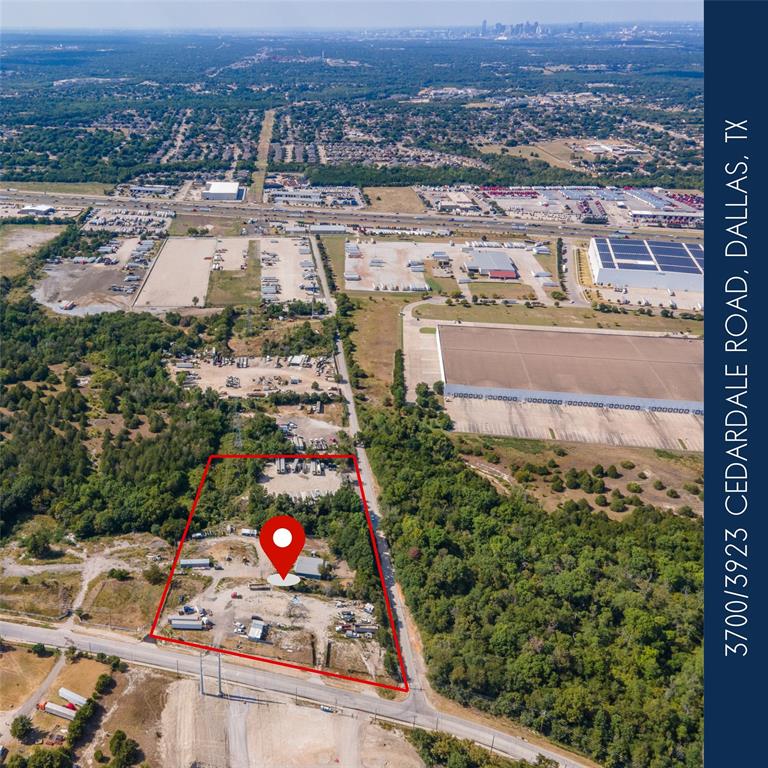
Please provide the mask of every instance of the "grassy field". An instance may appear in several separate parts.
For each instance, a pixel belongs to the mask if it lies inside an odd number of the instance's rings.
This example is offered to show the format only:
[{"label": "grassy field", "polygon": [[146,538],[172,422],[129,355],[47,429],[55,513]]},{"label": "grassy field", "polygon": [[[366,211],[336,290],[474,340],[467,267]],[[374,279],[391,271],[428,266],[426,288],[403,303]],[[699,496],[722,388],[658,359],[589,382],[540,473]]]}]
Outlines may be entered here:
[{"label": "grassy field", "polygon": [[[72,601],[79,588],[81,579],[80,574],[76,572],[50,572],[43,574],[34,574],[27,577],[9,576],[0,577],[0,609],[55,618],[60,616],[71,608]],[[22,583],[21,578],[26,578],[26,583]]]},{"label": "grassy field", "polygon": [[340,291],[344,291],[344,245],[347,238],[343,235],[321,237],[329,258],[331,268],[337,287]]},{"label": "grassy field", "polygon": [[522,299],[536,295],[530,286],[523,283],[497,283],[477,281],[473,281],[464,287],[469,287],[472,294],[482,298],[513,299]]},{"label": "grassy field", "polygon": [[194,213],[178,215],[172,220],[168,234],[172,236],[187,236],[189,228],[193,227],[199,229],[210,227],[209,234],[219,237],[239,236],[244,222],[243,220],[227,218],[206,214],[198,214]]},{"label": "grassy field", "polygon": [[[557,465],[549,470],[560,469],[564,476],[569,469],[591,472],[595,465],[601,464],[606,468],[613,463],[621,477],[604,479],[607,489],[605,495],[609,497],[612,489],[618,489],[626,496],[633,495],[628,484],[637,483],[642,489],[638,495],[646,503],[661,507],[677,508],[684,505],[690,506],[698,514],[703,514],[703,501],[696,495],[685,489],[686,485],[704,488],[698,481],[703,473],[703,455],[699,453],[670,452],[643,448],[621,447],[581,443],[553,442],[513,438],[500,438],[454,433],[452,439],[465,458],[474,466],[494,474],[498,472],[505,474],[511,487],[521,487],[538,499],[547,510],[552,511],[565,500],[586,498],[594,506],[594,496],[579,489],[567,489],[562,492],[553,492],[550,485],[551,476],[533,475],[534,480],[523,484],[514,479],[514,467],[529,463],[539,466],[553,460]],[[668,488],[679,492],[679,498],[670,498],[667,494]],[[620,519],[627,514],[607,511],[610,516]],[[658,480],[663,487],[653,487]]]},{"label": "grassy field", "polygon": [[497,144],[490,144],[479,147],[481,153],[488,154],[507,154],[512,157],[519,157],[529,160],[541,160],[552,166],[573,170],[577,168],[570,159],[572,152],[561,139],[532,145],[520,145],[513,147],[507,147]]},{"label": "grassy field", "polygon": [[107,194],[112,190],[113,185],[101,182],[57,182],[1,181],[0,186],[5,189],[31,190],[32,191],[38,190],[52,192],[91,195],[100,195]]},{"label": "grassy field", "polygon": [[45,678],[52,668],[56,661],[57,655],[53,653],[44,657],[39,657],[29,651],[26,646],[6,644],[0,656],[0,678],[3,682],[0,686],[0,711],[6,711],[15,709],[25,702],[30,695]]},{"label": "grassy field", "polygon": [[261,271],[258,241],[254,240],[249,242],[247,269],[211,271],[206,299],[206,306],[248,305],[258,305],[260,301],[260,283]]},{"label": "grassy field", "polygon": [[419,213],[425,211],[425,207],[418,195],[412,187],[367,187],[362,190],[370,200],[370,211],[378,212],[405,213]]},{"label": "grassy field", "polygon": [[124,581],[108,578],[106,574],[102,574],[90,582],[82,607],[87,621],[116,627],[133,631],[150,626],[163,591],[164,584],[150,585],[140,574],[136,573],[129,579]]},{"label": "grassy field", "polygon": [[414,300],[414,296],[390,295],[379,293],[356,298],[361,308],[354,313],[356,330],[352,335],[352,340],[356,346],[355,358],[364,371],[369,374],[369,378],[362,381],[368,396],[381,401],[388,393],[392,380],[395,350],[401,346],[400,312],[405,305]]},{"label": "grassy field", "polygon": [[423,319],[452,320],[461,320],[465,322],[496,323],[584,328],[589,329],[600,328],[612,330],[687,333],[703,336],[704,330],[703,322],[689,321],[676,318],[664,318],[657,315],[650,317],[644,315],[604,313],[585,308],[577,308],[568,306],[536,308],[529,309],[522,304],[509,306],[497,305],[482,305],[466,307],[441,305],[421,306],[415,310],[416,315]]},{"label": "grassy field", "polygon": [[58,235],[65,227],[54,225],[0,225],[0,277],[12,277],[24,271],[24,258],[33,253],[44,244]]},{"label": "grassy field", "polygon": [[269,146],[272,139],[275,115],[275,109],[265,111],[259,139],[256,169],[253,174],[251,185],[249,193],[249,198],[251,202],[261,202],[263,197],[263,190],[264,182],[268,167]]}]

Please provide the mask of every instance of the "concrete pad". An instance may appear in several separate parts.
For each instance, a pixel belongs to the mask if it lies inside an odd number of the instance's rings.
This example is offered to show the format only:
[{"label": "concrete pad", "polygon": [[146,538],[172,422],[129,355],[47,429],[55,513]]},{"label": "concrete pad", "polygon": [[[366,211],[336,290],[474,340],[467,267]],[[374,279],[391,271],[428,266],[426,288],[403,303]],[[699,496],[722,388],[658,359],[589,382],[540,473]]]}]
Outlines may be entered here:
[{"label": "concrete pad", "polygon": [[596,443],[620,446],[638,446],[676,450],[703,451],[703,417],[683,414],[664,414],[645,411],[619,411],[590,408],[578,409],[547,405],[446,397],[446,409],[454,424],[454,431],[523,438]]}]

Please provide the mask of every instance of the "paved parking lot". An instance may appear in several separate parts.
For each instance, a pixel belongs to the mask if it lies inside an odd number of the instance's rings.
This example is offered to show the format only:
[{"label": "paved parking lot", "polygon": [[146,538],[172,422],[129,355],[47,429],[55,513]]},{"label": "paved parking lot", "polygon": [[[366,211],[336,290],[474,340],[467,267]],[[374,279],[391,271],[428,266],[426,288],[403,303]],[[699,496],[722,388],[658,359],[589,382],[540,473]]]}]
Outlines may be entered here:
[{"label": "paved parking lot", "polygon": [[610,409],[574,408],[546,405],[447,397],[446,409],[454,424],[454,431],[524,438],[595,443],[622,446],[639,446],[674,450],[703,451],[703,417],[683,414],[661,414],[644,411],[615,411]]},{"label": "paved parking lot", "polygon": [[[300,300],[309,301],[314,297],[315,301],[324,302],[320,292],[313,293],[303,288],[313,282],[307,271],[310,267],[302,266],[302,262],[312,262],[316,265],[313,248],[308,239],[304,238],[276,237],[264,237],[259,240],[261,263],[262,282],[265,278],[277,278],[279,286],[278,301]],[[309,246],[309,252],[302,253],[305,248]]]}]

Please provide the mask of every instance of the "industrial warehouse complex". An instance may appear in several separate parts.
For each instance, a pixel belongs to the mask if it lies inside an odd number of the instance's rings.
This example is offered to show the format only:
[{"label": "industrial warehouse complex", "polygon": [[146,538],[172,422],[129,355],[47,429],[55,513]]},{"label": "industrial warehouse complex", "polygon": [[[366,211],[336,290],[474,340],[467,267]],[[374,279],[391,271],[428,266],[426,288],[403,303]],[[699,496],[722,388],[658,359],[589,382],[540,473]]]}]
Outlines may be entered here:
[{"label": "industrial warehouse complex", "polygon": [[460,398],[490,399],[563,406],[703,414],[703,346],[701,340],[620,333],[533,329],[529,330],[438,325],[437,333],[442,377],[447,395]]},{"label": "industrial warehouse complex", "polygon": [[617,287],[630,287],[702,292],[704,273],[704,244],[634,239],[621,239],[598,237],[591,239],[588,251],[589,262],[594,282],[600,285],[608,284]]}]

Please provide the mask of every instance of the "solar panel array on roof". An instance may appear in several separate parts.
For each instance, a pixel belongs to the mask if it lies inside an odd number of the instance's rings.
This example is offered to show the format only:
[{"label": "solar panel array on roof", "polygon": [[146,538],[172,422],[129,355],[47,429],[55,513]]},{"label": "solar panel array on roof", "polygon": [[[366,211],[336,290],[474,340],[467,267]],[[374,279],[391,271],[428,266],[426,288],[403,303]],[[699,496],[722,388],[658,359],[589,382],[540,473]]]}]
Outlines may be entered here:
[{"label": "solar panel array on roof", "polygon": [[699,244],[649,240],[594,238],[602,267],[610,269],[624,269],[654,271],[672,273],[703,274],[704,264],[704,247]]}]

